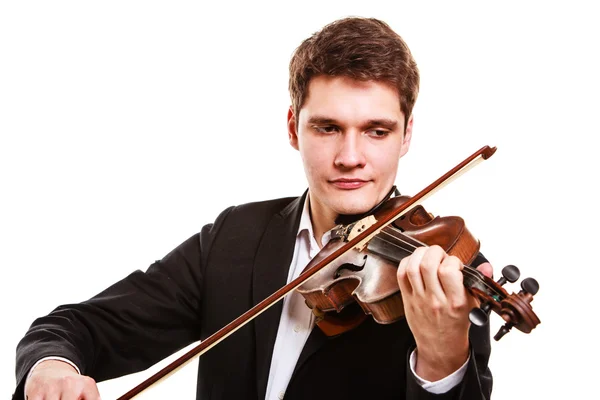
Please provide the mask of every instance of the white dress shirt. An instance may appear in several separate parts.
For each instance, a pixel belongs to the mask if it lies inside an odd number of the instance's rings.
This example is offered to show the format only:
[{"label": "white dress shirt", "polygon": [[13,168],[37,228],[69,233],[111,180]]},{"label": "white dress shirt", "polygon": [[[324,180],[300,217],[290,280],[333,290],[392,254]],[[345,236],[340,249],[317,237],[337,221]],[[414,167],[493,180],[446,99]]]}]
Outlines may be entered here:
[{"label": "white dress shirt", "polygon": [[[295,291],[283,298],[283,308],[275,343],[270,368],[265,400],[280,400],[284,398],[285,391],[290,380],[298,359],[314,325],[314,316],[312,312],[306,305],[303,296]],[[309,211],[308,195],[304,204],[296,239],[293,258],[291,262],[287,279],[287,284],[298,277],[310,261],[321,250],[315,238]],[[416,351],[411,354],[410,361],[410,367],[417,380],[422,387],[432,393],[444,393],[453,387],[461,381],[466,371],[468,360],[455,372],[439,381],[429,382],[417,376],[414,370],[416,363]],[[79,373],[79,369],[72,361],[59,357],[45,357],[37,362],[30,370],[28,377],[40,362],[51,359],[60,360],[71,364]],[[324,247],[331,238],[331,231],[327,231],[321,241]]]}]

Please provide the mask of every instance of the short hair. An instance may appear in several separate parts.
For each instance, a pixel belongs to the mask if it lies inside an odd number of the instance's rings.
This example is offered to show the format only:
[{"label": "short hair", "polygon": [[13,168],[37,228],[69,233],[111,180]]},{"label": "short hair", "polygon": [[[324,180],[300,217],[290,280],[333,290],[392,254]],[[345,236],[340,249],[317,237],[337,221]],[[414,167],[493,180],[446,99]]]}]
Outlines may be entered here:
[{"label": "short hair", "polygon": [[332,22],[302,42],[292,56],[289,67],[289,89],[294,115],[298,118],[300,110],[306,100],[309,82],[313,77],[321,75],[334,76],[343,76],[362,81],[376,81],[386,83],[398,91],[401,109],[404,114],[406,124],[416,101],[419,89],[419,72],[415,61],[406,43],[387,23],[373,18],[349,17]]}]

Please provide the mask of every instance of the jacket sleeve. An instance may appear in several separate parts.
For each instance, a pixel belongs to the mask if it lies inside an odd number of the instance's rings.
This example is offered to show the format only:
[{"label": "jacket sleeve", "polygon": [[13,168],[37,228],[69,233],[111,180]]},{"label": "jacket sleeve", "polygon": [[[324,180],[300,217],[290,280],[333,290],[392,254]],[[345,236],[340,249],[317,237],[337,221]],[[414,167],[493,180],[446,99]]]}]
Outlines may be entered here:
[{"label": "jacket sleeve", "polygon": [[412,373],[409,364],[409,360],[407,357],[407,388],[406,399],[423,400],[489,400],[491,396],[492,386],[492,376],[488,364],[490,354],[491,350],[489,324],[487,324],[482,327],[471,326],[470,331],[470,357],[465,374],[460,384],[451,389],[447,392],[439,394],[434,394],[429,392],[421,387]]},{"label": "jacket sleeve", "polygon": [[22,399],[27,374],[36,361],[47,356],[56,356],[68,359],[78,366],[82,374],[90,376],[97,381],[103,381],[143,370],[199,339],[199,315],[204,265],[214,239],[231,209],[230,207],[220,214],[215,223],[204,226],[200,233],[193,235],[160,260],[156,261],[144,272],[137,270],[90,299],[81,303],[64,305],[58,307],[46,316],[36,319],[17,346],[16,359],[16,387],[13,399]]}]

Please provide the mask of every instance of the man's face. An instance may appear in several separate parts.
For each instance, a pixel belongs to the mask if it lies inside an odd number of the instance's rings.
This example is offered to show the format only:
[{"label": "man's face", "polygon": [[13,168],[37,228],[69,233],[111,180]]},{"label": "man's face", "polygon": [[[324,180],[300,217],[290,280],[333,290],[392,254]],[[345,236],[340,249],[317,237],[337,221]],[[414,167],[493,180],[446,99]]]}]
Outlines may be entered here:
[{"label": "man's face", "polygon": [[397,91],[385,84],[373,81],[363,82],[344,77],[319,76],[310,80],[308,94],[297,121],[292,112],[288,112],[288,125],[290,144],[300,152],[308,181],[312,211],[334,216],[341,214],[357,214],[366,212],[383,199],[394,183],[399,160],[409,149],[412,126],[412,116],[404,134],[404,116],[401,110]]}]

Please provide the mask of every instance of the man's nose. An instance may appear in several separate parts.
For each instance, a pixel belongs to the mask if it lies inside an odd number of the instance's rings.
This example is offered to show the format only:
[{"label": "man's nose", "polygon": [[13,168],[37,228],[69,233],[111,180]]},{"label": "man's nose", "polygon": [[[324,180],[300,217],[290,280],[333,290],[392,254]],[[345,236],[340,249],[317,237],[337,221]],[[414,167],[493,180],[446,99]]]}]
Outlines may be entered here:
[{"label": "man's nose", "polygon": [[360,133],[346,132],[340,136],[338,150],[334,161],[336,166],[342,168],[359,168],[364,167],[366,163],[366,159],[363,152]]}]

